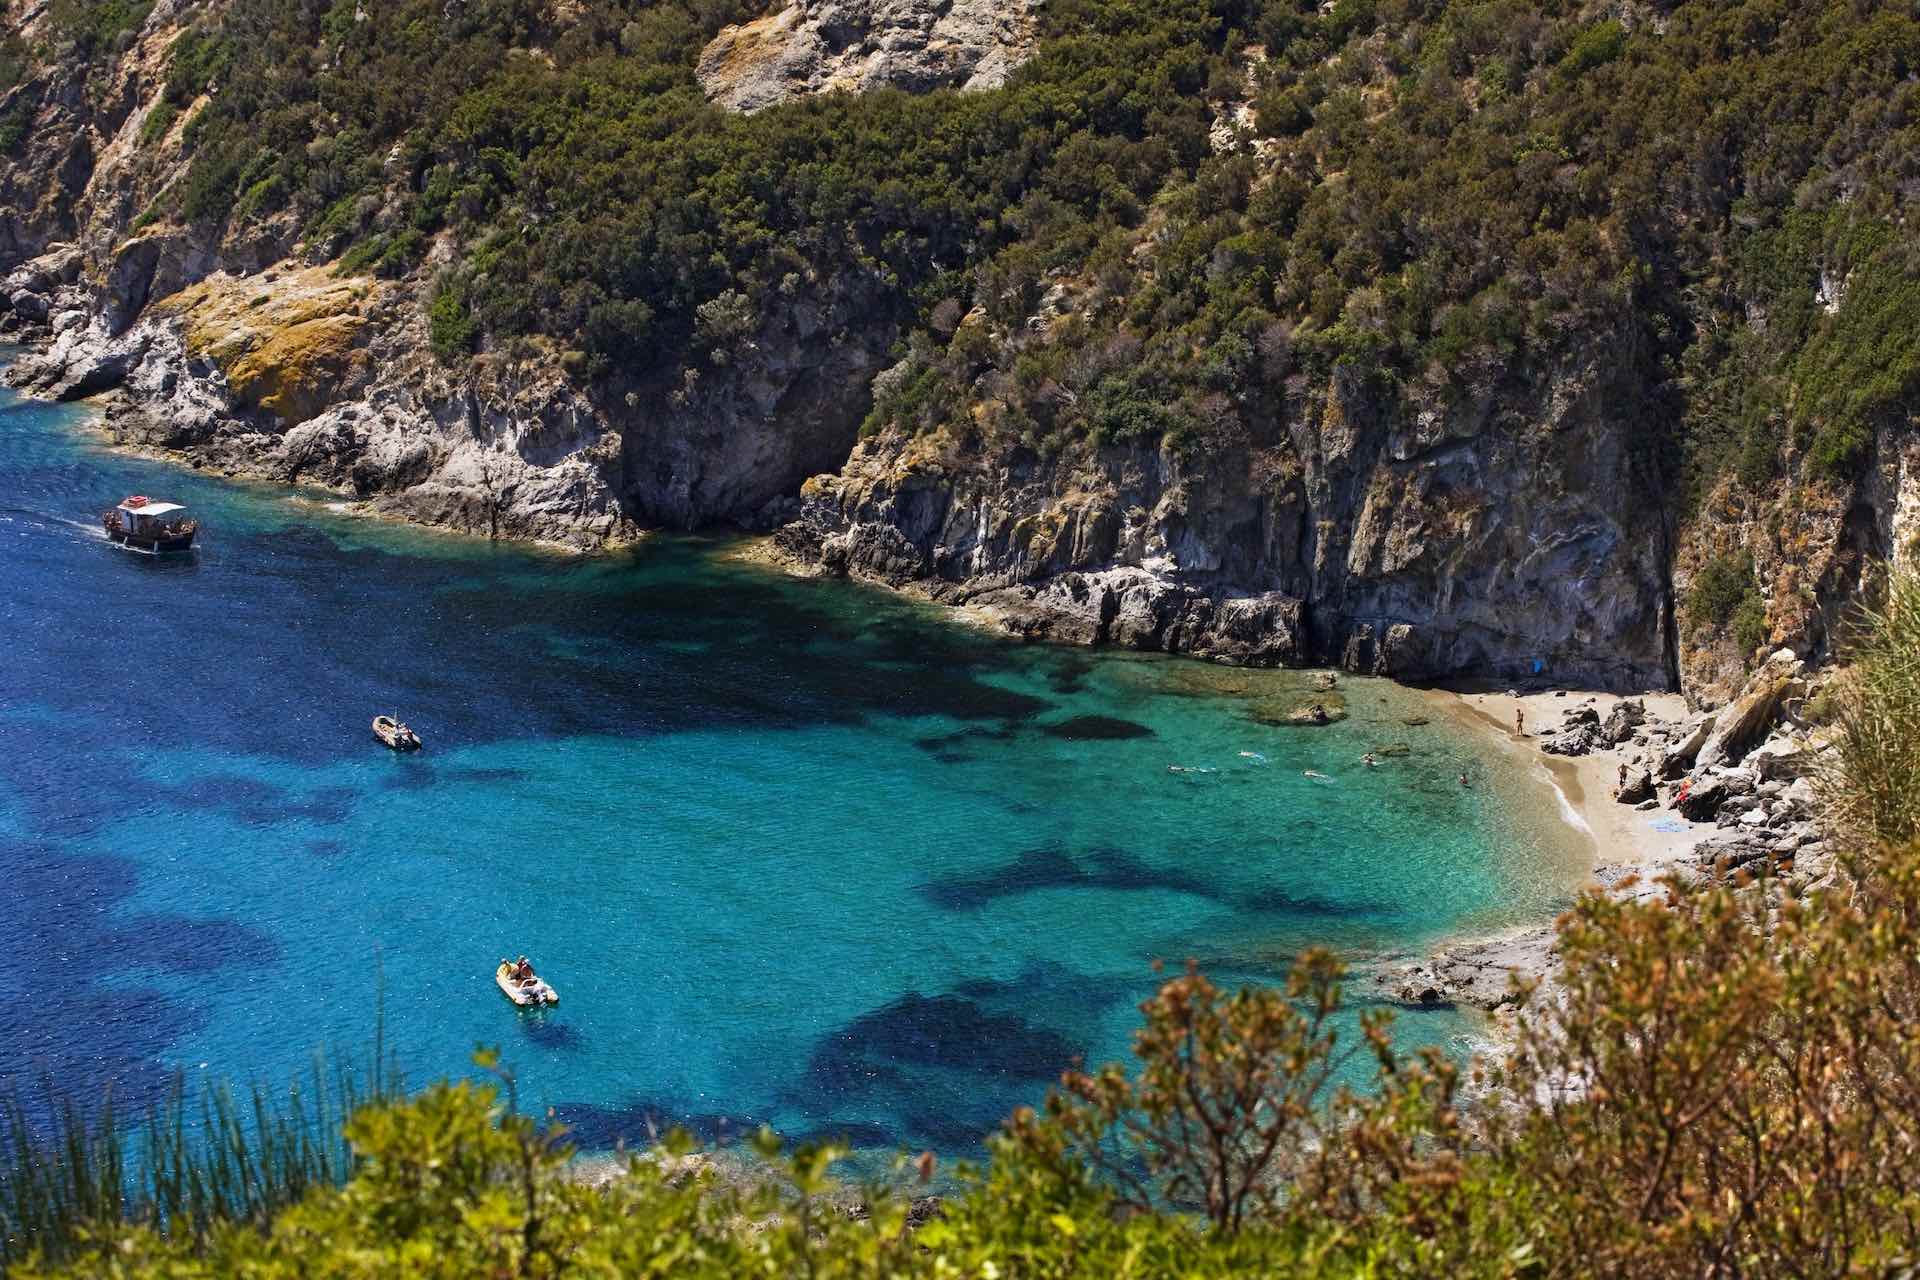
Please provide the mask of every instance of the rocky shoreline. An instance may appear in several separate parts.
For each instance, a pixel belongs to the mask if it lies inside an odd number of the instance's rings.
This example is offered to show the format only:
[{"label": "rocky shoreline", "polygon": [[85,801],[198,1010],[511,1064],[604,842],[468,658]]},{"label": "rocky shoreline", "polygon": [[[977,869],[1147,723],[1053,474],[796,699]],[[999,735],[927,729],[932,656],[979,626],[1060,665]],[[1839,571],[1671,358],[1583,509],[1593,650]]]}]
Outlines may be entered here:
[{"label": "rocky shoreline", "polygon": [[[1327,665],[1412,682],[1484,675],[1636,689],[1673,681],[1670,588],[1622,535],[1629,513],[1581,505],[1536,511],[1517,493],[1522,523],[1479,529],[1470,558],[1438,527],[1409,521],[1408,493],[1492,474],[1465,444],[1433,452],[1411,437],[1380,455],[1359,456],[1346,433],[1296,441],[1313,465],[1279,489],[1257,492],[1192,475],[1167,451],[1118,448],[1048,461],[1000,458],[890,431],[859,443],[838,471],[813,475],[795,499],[772,498],[735,521],[774,533],[749,554],[794,573],[843,576],[892,588],[1021,639],[1161,651],[1254,667]],[[715,466],[753,494],[774,493],[796,460],[784,454],[726,456],[636,481],[634,443],[548,359],[478,359],[460,375],[432,360],[419,306],[382,282],[284,262],[238,277],[189,261],[190,244],[159,234],[121,243],[101,274],[74,245],[54,246],[0,280],[0,336],[29,348],[4,371],[7,383],[52,400],[96,399],[109,442],[237,477],[326,488],[371,514],[483,536],[595,551],[635,540],[647,512],[690,521],[721,511]],[[1611,763],[1616,778],[1586,777],[1578,788],[1601,851],[1594,878],[1614,892],[1650,893],[1659,874],[1697,879],[1742,869],[1818,880],[1832,857],[1814,822],[1811,776],[1820,747],[1796,709],[1809,698],[1809,677],[1791,651],[1781,650],[1724,706],[1685,713],[1612,693],[1478,695],[1497,728],[1517,705],[1538,725],[1560,698],[1559,723],[1530,741],[1557,759]],[[1509,979],[1550,973],[1554,930],[1543,927],[1445,947],[1427,963],[1378,976],[1402,1000],[1496,1008],[1510,1002]],[[1675,854],[1594,818],[1615,787],[1635,814],[1670,811],[1692,846]],[[1500,542],[1564,517],[1572,533],[1518,558],[1526,583],[1481,578],[1506,564]],[[1364,406],[1336,384],[1314,412],[1346,421]],[[636,430],[685,454],[694,439],[665,421]],[[1339,510],[1350,527],[1333,546],[1334,525],[1308,515]],[[1216,475],[1259,475],[1252,455]],[[699,416],[691,402],[666,417]]]},{"label": "rocky shoreline", "polygon": [[[1706,884],[1739,875],[1785,878],[1810,889],[1831,882],[1836,852],[1821,826],[1815,782],[1828,741],[1806,714],[1832,673],[1811,671],[1789,650],[1780,650],[1754,671],[1736,697],[1717,707],[1690,710],[1675,696],[1630,697],[1561,691],[1528,694],[1463,691],[1445,695],[1482,732],[1529,746],[1557,764],[1562,797],[1593,835],[1596,857],[1591,884],[1603,892],[1629,898],[1663,896],[1668,876],[1687,884]],[[1491,936],[1446,943],[1423,962],[1383,970],[1374,981],[1394,998],[1413,1005],[1461,1004],[1487,1011],[1506,1010],[1518,998],[1515,985],[1549,978],[1558,966],[1556,925],[1545,923]],[[1515,712],[1535,729],[1515,731]]]},{"label": "rocky shoreline", "polygon": [[83,272],[80,252],[68,246],[33,259],[0,282],[7,304],[5,336],[28,347],[5,371],[6,382],[40,398],[98,403],[101,429],[110,441],[230,476],[325,488],[362,503],[373,513],[471,534],[592,549],[629,541],[637,532],[618,499],[619,441],[561,379],[474,378],[460,386],[423,356],[418,311],[375,281],[337,278],[330,270],[290,267],[238,278],[215,273],[144,309],[111,304],[134,284],[110,277],[105,304]]}]

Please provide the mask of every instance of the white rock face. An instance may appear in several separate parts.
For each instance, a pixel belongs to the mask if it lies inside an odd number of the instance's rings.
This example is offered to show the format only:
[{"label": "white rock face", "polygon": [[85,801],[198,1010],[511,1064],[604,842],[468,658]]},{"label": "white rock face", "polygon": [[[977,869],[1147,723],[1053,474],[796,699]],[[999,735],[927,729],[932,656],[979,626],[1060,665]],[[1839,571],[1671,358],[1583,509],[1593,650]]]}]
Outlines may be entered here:
[{"label": "white rock face", "polygon": [[810,0],[800,1],[756,21],[726,28],[704,50],[696,73],[709,98],[730,109],[748,113],[800,95],[841,90],[856,92],[889,87],[918,93],[940,88],[984,89],[997,87],[1033,51],[1036,0]]}]

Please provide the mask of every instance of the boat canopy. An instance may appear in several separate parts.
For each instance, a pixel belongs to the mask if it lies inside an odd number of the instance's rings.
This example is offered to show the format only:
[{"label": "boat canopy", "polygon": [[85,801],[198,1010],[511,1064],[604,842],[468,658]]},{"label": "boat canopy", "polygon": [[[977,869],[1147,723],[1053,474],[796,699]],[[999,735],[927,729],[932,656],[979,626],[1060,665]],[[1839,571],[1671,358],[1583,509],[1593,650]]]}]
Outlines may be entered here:
[{"label": "boat canopy", "polygon": [[136,504],[123,501],[119,506],[119,510],[127,513],[145,516],[158,517],[185,511],[185,505],[175,503],[146,501]]}]

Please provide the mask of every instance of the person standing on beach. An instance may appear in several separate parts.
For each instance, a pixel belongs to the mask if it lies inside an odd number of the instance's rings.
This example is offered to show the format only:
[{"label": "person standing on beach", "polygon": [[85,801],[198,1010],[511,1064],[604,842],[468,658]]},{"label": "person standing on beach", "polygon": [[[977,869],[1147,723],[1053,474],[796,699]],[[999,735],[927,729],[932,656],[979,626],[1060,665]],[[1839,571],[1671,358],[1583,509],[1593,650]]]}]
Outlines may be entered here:
[{"label": "person standing on beach", "polygon": [[1515,712],[1515,731],[1517,736],[1525,736],[1524,723],[1524,710],[1516,705]]}]

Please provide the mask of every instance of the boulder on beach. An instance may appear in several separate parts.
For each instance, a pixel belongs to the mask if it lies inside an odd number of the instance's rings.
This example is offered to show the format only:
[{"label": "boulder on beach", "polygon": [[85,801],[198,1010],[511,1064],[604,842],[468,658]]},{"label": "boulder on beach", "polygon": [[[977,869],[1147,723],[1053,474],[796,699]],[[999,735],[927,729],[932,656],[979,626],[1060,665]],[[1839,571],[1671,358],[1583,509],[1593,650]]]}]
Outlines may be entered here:
[{"label": "boulder on beach", "polygon": [[1679,778],[1692,766],[1700,751],[1711,735],[1718,718],[1718,712],[1704,712],[1685,722],[1680,728],[1679,733],[1662,755],[1659,768],[1660,777],[1670,780]]},{"label": "boulder on beach", "polygon": [[1615,797],[1619,803],[1629,805],[1638,805],[1655,797],[1655,785],[1651,772],[1645,769],[1628,773],[1626,782],[1617,791]]},{"label": "boulder on beach", "polygon": [[1599,731],[1595,723],[1589,721],[1573,722],[1558,734],[1542,742],[1541,749],[1545,753],[1573,757],[1588,755],[1600,742]]},{"label": "boulder on beach", "polygon": [[1701,769],[1733,761],[1773,726],[1782,699],[1793,690],[1804,666],[1791,650],[1783,649],[1774,654],[1748,681],[1740,695],[1720,713],[1710,736],[1700,748],[1695,764]]},{"label": "boulder on beach", "polygon": [[1673,806],[1682,816],[1693,822],[1712,822],[1731,793],[1726,780],[1715,778],[1699,781],[1676,796]]},{"label": "boulder on beach", "polygon": [[1617,746],[1632,736],[1633,731],[1645,722],[1646,714],[1644,701],[1637,699],[1621,699],[1610,711],[1601,726],[1601,736],[1606,743]]}]

